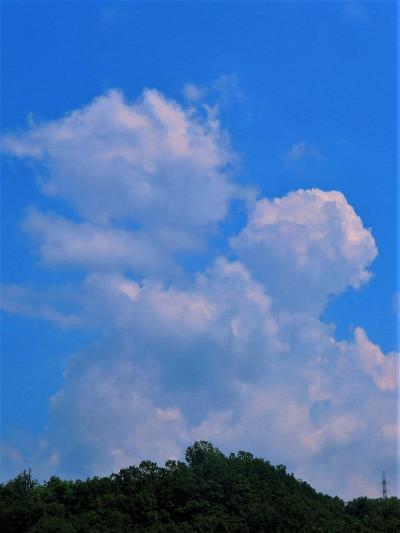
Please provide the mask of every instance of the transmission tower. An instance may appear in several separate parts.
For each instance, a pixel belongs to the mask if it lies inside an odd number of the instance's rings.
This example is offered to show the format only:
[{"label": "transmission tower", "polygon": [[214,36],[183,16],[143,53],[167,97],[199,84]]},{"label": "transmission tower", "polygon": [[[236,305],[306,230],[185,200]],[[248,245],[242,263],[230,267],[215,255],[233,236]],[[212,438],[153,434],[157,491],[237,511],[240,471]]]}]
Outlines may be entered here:
[{"label": "transmission tower", "polygon": [[382,474],[382,498],[385,499],[387,498],[387,483],[385,471],[383,471]]}]

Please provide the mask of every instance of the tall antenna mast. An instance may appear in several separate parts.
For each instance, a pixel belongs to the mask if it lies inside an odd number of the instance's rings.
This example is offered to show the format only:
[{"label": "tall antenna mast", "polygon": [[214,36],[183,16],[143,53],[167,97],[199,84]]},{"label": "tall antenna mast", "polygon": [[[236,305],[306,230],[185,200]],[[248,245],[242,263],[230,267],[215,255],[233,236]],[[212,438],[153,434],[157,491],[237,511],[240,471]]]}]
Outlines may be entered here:
[{"label": "tall antenna mast", "polygon": [[382,474],[382,498],[385,499],[387,498],[387,483],[385,471],[383,471]]}]

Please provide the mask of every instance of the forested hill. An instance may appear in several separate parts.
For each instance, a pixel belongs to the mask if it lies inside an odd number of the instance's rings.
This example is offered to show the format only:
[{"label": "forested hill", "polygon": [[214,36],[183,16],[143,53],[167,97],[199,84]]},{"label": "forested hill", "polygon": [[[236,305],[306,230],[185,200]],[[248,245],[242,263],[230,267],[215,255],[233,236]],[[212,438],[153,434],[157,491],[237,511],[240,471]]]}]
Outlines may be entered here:
[{"label": "forested hill", "polygon": [[201,441],[188,448],[186,454],[186,463],[168,460],[164,468],[151,461],[144,461],[138,467],[132,466],[108,477],[89,479],[85,481],[66,481],[53,477],[42,485],[35,482],[29,472],[25,472],[0,487],[0,528],[2,532],[96,533],[107,532],[255,532],[389,532],[398,533],[400,529],[400,500],[396,498],[380,499],[358,498],[346,504],[340,499],[318,493],[309,485],[288,474],[282,465],[274,466],[243,451],[227,457],[209,443]]}]

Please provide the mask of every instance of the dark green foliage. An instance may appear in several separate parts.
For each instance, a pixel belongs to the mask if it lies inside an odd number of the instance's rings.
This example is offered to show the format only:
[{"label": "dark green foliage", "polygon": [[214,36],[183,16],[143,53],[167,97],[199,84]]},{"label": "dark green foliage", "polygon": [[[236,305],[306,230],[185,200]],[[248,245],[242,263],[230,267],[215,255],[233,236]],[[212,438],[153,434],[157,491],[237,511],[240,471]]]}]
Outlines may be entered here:
[{"label": "dark green foliage", "polygon": [[242,451],[227,457],[209,443],[201,440],[188,448],[185,457],[187,462],[168,461],[163,469],[152,461],[143,461],[138,467],[132,466],[104,478],[94,478],[83,481],[66,481],[53,477],[41,485],[32,479],[31,473],[26,471],[0,487],[0,530],[5,533],[37,533],[168,532],[278,532],[283,533],[338,532],[400,532],[400,502],[397,498],[379,499],[358,498],[346,504],[341,499],[317,493],[312,487],[288,474],[283,464],[274,467],[267,462]]}]

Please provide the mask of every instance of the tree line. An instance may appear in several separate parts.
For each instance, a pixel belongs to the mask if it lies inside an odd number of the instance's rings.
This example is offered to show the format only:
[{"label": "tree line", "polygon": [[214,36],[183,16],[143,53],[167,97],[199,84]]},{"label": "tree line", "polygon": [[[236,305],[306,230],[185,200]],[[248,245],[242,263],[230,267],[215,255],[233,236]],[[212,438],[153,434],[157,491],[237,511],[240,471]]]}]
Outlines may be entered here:
[{"label": "tree line", "polygon": [[400,529],[400,502],[399,498],[373,499],[362,497],[346,503],[338,497],[332,497],[318,492],[305,482],[297,479],[282,465],[274,466],[265,460],[243,451],[226,456],[207,441],[197,441],[186,450],[185,462],[168,460],[163,468],[151,461],[144,461],[138,466],[131,466],[107,477],[95,477],[84,480],[64,480],[54,476],[42,484],[33,479],[30,471],[24,471],[14,479],[0,485],[0,528],[3,533],[68,533],[183,532],[275,532],[279,533],[342,532],[398,533]]}]

